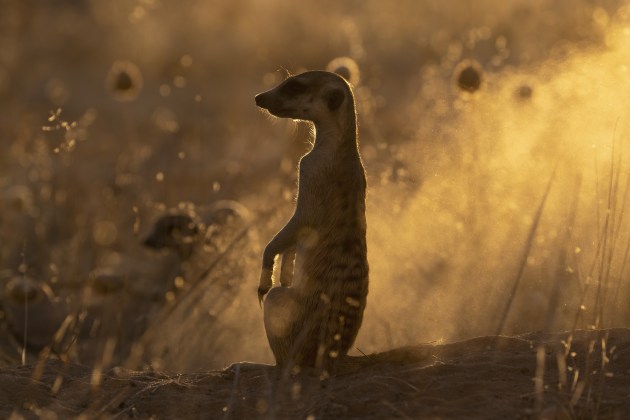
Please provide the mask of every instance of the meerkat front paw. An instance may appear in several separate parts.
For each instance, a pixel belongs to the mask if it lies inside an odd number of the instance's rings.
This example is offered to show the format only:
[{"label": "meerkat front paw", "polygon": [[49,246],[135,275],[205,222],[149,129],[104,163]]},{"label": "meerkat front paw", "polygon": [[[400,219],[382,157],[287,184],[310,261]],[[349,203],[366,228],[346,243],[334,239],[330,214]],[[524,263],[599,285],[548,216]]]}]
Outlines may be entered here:
[{"label": "meerkat front paw", "polygon": [[263,268],[261,274],[259,283],[258,292],[259,303],[262,307],[262,302],[264,297],[271,288],[273,284],[272,275],[273,277],[273,269]]}]

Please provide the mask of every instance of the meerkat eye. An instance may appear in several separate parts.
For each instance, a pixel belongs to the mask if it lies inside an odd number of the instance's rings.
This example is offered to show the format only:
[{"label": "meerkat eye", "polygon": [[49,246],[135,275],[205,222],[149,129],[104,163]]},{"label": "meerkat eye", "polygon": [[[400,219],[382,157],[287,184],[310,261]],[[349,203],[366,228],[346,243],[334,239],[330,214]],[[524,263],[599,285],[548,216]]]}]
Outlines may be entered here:
[{"label": "meerkat eye", "polygon": [[339,89],[333,89],[325,95],[327,102],[328,107],[331,111],[335,111],[340,107],[343,102],[345,98],[343,91]]},{"label": "meerkat eye", "polygon": [[288,82],[282,87],[283,92],[294,95],[303,93],[306,89],[306,86],[304,84],[293,79],[293,80],[286,81]]}]

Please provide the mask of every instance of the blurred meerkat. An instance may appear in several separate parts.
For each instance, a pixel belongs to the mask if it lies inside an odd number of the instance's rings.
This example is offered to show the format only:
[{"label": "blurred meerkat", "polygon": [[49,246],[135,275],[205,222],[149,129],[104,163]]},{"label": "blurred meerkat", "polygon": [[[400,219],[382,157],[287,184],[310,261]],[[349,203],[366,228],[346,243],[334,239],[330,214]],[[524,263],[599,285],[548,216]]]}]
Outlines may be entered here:
[{"label": "blurred meerkat", "polygon": [[47,283],[37,281],[26,275],[11,276],[6,282],[0,300],[1,308],[13,334],[17,338],[31,350],[40,350],[45,346],[53,344],[54,336],[64,320],[68,311],[61,301],[55,297],[54,293]]},{"label": "blurred meerkat", "polygon": [[230,200],[219,200],[210,206],[183,210],[172,210],[155,221],[149,233],[143,241],[143,245],[149,248],[157,250],[170,250],[176,253],[182,266],[182,273],[189,282],[197,282],[206,271],[211,259],[225,250],[242,229],[246,227],[250,217],[248,209],[240,203]]},{"label": "blurred meerkat", "polygon": [[[365,210],[366,178],[358,148],[357,123],[354,96],[350,85],[338,74],[322,71],[310,71],[289,78],[273,89],[255,96],[256,104],[276,117],[311,121],[315,128],[315,139],[312,149],[301,158],[299,165],[298,191],[295,212],[288,222],[275,236],[264,250],[258,294],[260,302],[264,298],[264,324],[269,343],[279,367],[295,371],[295,367],[312,367],[323,378],[333,374],[355,340],[362,321],[368,290],[368,271]],[[277,255],[282,255],[281,284],[272,288],[274,263]],[[294,253],[295,257],[292,282],[289,273]]]},{"label": "blurred meerkat", "polygon": [[219,200],[210,206],[197,208],[193,207],[183,210],[172,210],[155,221],[149,233],[142,243],[146,246],[155,249],[170,249],[175,251],[182,260],[187,260],[192,256],[195,243],[204,240],[209,241],[214,238],[204,238],[203,235],[209,236],[217,234],[221,228],[237,220],[244,222],[249,221],[249,212],[246,207],[236,201],[228,200]]},{"label": "blurred meerkat", "polygon": [[[208,206],[181,208],[167,212],[154,222],[148,235],[144,238],[143,243],[147,248],[178,254],[175,282],[170,276],[170,295],[173,299],[168,305],[164,305],[150,320],[149,326],[135,343],[136,349],[127,362],[129,366],[140,367],[147,361],[157,360],[170,368],[185,369],[195,369],[201,366],[215,368],[223,367],[226,361],[235,354],[233,343],[241,338],[240,325],[247,319],[240,307],[246,304],[238,299],[243,282],[234,280],[244,278],[245,260],[255,257],[248,242],[258,233],[250,226],[250,211],[243,205],[233,200],[220,200]],[[192,326],[202,329],[204,333],[190,338]]]}]

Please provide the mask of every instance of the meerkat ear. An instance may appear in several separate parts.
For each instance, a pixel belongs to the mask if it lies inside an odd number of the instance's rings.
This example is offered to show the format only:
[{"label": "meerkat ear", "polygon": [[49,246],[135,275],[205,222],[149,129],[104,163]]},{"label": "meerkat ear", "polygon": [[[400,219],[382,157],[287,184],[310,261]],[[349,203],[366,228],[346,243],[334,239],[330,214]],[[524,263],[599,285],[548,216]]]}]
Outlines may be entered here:
[{"label": "meerkat ear", "polygon": [[336,110],[340,107],[344,100],[345,96],[341,89],[334,89],[326,94],[328,108],[332,111]]}]

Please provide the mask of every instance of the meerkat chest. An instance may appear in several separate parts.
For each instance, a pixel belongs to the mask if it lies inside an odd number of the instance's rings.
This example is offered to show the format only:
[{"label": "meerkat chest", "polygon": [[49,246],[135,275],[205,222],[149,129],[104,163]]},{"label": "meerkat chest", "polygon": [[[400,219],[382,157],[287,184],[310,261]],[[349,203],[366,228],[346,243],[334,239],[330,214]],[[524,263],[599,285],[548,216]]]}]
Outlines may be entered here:
[{"label": "meerkat chest", "polygon": [[311,215],[315,211],[322,211],[321,207],[325,204],[327,189],[328,191],[328,180],[333,170],[330,161],[325,155],[311,152],[302,158],[299,165],[298,182],[298,203],[307,214]]},{"label": "meerkat chest", "polygon": [[331,151],[321,148],[323,149],[314,149],[312,150],[301,158],[299,164],[299,173],[300,179],[304,179],[310,182],[312,182],[319,178],[332,167],[332,163],[334,159],[334,155]]},{"label": "meerkat chest", "polygon": [[348,217],[356,217],[356,204],[360,199],[362,186],[361,181],[362,172],[356,169],[361,165],[351,155],[345,158],[320,150],[313,150],[301,159],[299,169],[298,194],[298,205],[300,213],[304,215],[303,221],[313,226],[334,225],[335,221],[341,222]]}]

